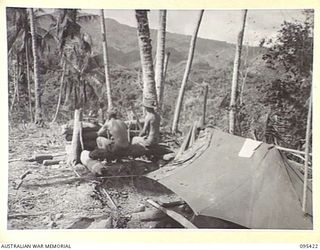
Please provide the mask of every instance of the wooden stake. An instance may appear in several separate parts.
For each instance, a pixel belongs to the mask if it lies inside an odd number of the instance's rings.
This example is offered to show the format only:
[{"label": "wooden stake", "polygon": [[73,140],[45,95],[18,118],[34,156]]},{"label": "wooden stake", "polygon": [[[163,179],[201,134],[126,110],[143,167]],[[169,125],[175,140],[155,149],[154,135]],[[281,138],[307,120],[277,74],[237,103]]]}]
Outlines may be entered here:
[{"label": "wooden stake", "polygon": [[[280,150],[293,153],[301,154],[305,155],[307,153],[302,151],[301,151],[287,148],[276,145],[275,148],[278,148],[276,149]],[[312,156],[312,154],[308,152],[308,155]]]},{"label": "wooden stake", "polygon": [[104,193],[112,205],[114,209],[114,210],[118,210],[118,209],[115,203],[105,188],[101,188],[101,189],[103,193],[103,195]]},{"label": "wooden stake", "polygon": [[164,213],[166,214],[173,219],[179,223],[186,228],[190,228],[195,229],[198,228],[188,220],[185,217],[178,213],[172,210],[167,209],[161,206],[157,203],[150,199],[148,199],[147,202]]},{"label": "wooden stake", "polygon": [[193,124],[193,126],[190,139],[189,146],[190,147],[195,143],[196,139],[197,126],[198,122],[196,120]]},{"label": "wooden stake", "polygon": [[202,124],[201,124],[202,126],[205,125],[206,110],[207,102],[208,89],[208,85],[206,84],[204,88],[204,96],[203,111]]},{"label": "wooden stake", "polygon": [[176,154],[175,159],[178,159],[188,147],[190,145],[191,135],[192,137],[193,125],[189,130],[187,136],[185,137],[183,142],[179,149],[178,153]]}]

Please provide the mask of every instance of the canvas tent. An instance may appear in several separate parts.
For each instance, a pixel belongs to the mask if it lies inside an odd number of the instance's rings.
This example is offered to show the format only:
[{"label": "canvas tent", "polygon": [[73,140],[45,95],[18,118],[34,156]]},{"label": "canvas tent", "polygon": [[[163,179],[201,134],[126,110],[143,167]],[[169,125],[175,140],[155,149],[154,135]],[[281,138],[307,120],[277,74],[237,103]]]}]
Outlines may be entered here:
[{"label": "canvas tent", "polygon": [[178,159],[166,166],[147,175],[147,177],[154,179],[170,189],[186,201],[196,215],[201,215],[219,218],[248,228],[259,229],[312,229],[312,194],[311,185],[308,186],[308,201],[307,209],[309,216],[304,215],[301,208],[303,178],[299,171],[289,165],[285,157],[273,145],[262,143],[253,151],[253,155],[248,158],[239,156],[239,152],[243,149],[246,139],[213,129],[206,129],[205,135],[201,138]]}]

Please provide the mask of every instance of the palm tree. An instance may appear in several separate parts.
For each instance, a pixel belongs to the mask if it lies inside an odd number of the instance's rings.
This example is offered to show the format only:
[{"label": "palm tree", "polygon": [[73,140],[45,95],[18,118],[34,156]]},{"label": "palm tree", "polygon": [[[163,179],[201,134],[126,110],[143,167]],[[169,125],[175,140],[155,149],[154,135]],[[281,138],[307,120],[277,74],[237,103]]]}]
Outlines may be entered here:
[{"label": "palm tree", "polygon": [[243,38],[244,34],[245,24],[246,20],[247,10],[243,10],[242,13],[242,24],[241,29],[238,35],[238,38],[236,48],[234,63],[233,72],[232,82],[231,91],[230,107],[229,116],[229,133],[234,134],[235,130],[235,114],[237,110],[238,80],[239,71],[240,65],[241,54]]},{"label": "palm tree", "polygon": [[[30,24],[28,12],[26,8],[7,8],[7,16],[8,30],[7,34],[8,42],[8,59],[11,57],[16,57],[17,61],[22,62],[21,64],[18,64],[17,73],[19,70],[21,74],[25,74],[27,79],[28,91],[28,97],[30,117],[31,123],[33,120],[33,116],[31,96],[30,72],[32,69],[30,63],[32,60],[31,54],[32,54],[32,45],[30,28]],[[42,18],[49,19],[53,18],[51,14],[45,13],[40,9],[34,11],[34,20],[37,27],[36,34],[36,39],[38,42],[38,48],[42,51],[49,47],[47,42],[52,38],[47,30],[43,29],[40,25]],[[21,68],[25,61],[26,68]]]},{"label": "palm tree", "polygon": [[[56,32],[55,36],[56,40],[59,45],[59,50],[61,57],[62,73],[60,83],[60,90],[57,107],[56,114],[53,120],[54,121],[58,112],[61,100],[62,88],[65,83],[65,89],[70,91],[66,95],[65,102],[69,100],[69,93],[73,93],[74,109],[77,109],[84,105],[86,101],[86,86],[88,85],[87,76],[88,71],[93,70],[90,60],[92,58],[91,45],[91,37],[87,34],[83,32],[79,23],[83,20],[94,19],[98,19],[97,15],[80,14],[77,9],[58,9],[56,12],[57,14],[55,30]],[[68,77],[65,77],[66,72],[71,72]]]},{"label": "palm tree", "polygon": [[62,68],[62,74],[60,80],[60,86],[59,91],[58,102],[55,114],[53,119],[51,123],[54,123],[56,121],[58,114],[61,102],[62,94],[63,90],[63,86],[65,77],[66,67],[66,63],[64,60]]},{"label": "palm tree", "polygon": [[38,59],[37,54],[38,48],[36,38],[36,31],[34,14],[34,10],[31,8],[29,9],[30,21],[30,28],[32,40],[32,48],[33,60],[34,76],[35,96],[35,123],[39,125],[42,125],[43,121],[42,115],[41,94],[41,87],[39,79],[38,66]]},{"label": "palm tree", "polygon": [[166,10],[160,10],[159,13],[159,25],[157,39],[156,61],[155,70],[155,78],[156,88],[158,100],[159,109],[161,109],[162,105],[163,98],[164,82],[164,67],[165,51],[165,47],[166,25]]},{"label": "palm tree", "polygon": [[107,47],[106,32],[106,27],[105,23],[104,12],[102,8],[100,11],[101,33],[102,33],[103,55],[104,63],[105,77],[105,81],[107,92],[108,110],[112,109],[113,106],[112,101],[111,89],[110,78],[109,70],[108,53]]},{"label": "palm tree", "polygon": [[137,31],[141,62],[142,69],[143,87],[143,100],[148,99],[157,102],[157,96],[155,84],[153,64],[152,55],[152,50],[148,20],[147,14],[147,10],[135,10],[135,14],[137,22]]},{"label": "palm tree", "polygon": [[201,10],[198,15],[197,20],[196,26],[193,33],[190,43],[190,45],[187,63],[182,82],[178,97],[173,120],[172,131],[173,133],[177,132],[178,128],[179,117],[180,115],[183,99],[186,85],[191,68],[196,42],[198,32],[201,22],[204,11],[205,10]]}]

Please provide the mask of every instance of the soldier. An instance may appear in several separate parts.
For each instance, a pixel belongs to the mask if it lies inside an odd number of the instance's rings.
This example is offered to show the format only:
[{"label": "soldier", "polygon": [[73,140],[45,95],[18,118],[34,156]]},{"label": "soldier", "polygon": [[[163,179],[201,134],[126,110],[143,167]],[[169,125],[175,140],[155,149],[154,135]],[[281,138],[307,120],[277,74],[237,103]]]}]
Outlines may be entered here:
[{"label": "soldier", "polygon": [[128,137],[127,128],[126,124],[121,120],[117,119],[117,115],[115,111],[113,110],[108,112],[108,119],[105,123],[100,129],[97,133],[98,134],[98,138],[96,140],[98,148],[101,149],[105,150],[108,152],[114,153],[118,153],[126,149],[129,145]]},{"label": "soldier", "polygon": [[149,147],[153,145],[158,143],[159,139],[160,118],[159,114],[155,112],[156,104],[155,106],[155,101],[150,100],[146,99],[143,104],[144,108],[145,106],[146,114],[144,124],[144,126],[139,135],[139,136],[133,138],[132,140],[132,144],[139,144],[145,147]]}]

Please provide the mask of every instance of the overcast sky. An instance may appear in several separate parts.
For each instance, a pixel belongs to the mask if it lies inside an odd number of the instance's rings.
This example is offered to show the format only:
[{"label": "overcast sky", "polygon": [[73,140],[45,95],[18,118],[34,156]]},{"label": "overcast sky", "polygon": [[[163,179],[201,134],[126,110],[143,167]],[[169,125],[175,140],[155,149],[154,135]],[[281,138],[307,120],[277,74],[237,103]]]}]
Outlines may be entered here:
[{"label": "overcast sky", "polygon": [[[245,32],[244,43],[248,43],[251,45],[258,45],[261,39],[274,37],[284,20],[288,21],[292,21],[296,19],[303,20],[303,15],[301,10],[249,10],[248,12]],[[241,10],[205,10],[198,35],[199,37],[235,43],[241,24]],[[197,16],[197,10],[168,10],[167,15],[167,31],[175,33],[186,34],[190,35],[194,28]],[[133,10],[105,10],[105,17],[114,19],[123,24],[126,24],[133,27],[136,27],[136,20]],[[149,23],[151,28],[158,28],[158,10],[151,10],[148,15],[149,17]],[[99,14],[97,10],[84,10],[82,11]]]}]

